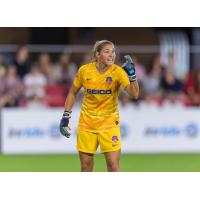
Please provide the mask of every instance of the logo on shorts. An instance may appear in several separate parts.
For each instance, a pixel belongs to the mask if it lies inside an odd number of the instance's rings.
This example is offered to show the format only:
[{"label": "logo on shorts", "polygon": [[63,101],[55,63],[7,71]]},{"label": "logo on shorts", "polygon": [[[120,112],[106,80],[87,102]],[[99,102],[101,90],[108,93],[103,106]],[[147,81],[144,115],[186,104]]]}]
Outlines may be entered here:
[{"label": "logo on shorts", "polygon": [[112,139],[113,142],[117,143],[118,141],[118,137],[117,136],[113,136]]},{"label": "logo on shorts", "polygon": [[112,81],[112,77],[106,77],[106,83],[110,84]]}]

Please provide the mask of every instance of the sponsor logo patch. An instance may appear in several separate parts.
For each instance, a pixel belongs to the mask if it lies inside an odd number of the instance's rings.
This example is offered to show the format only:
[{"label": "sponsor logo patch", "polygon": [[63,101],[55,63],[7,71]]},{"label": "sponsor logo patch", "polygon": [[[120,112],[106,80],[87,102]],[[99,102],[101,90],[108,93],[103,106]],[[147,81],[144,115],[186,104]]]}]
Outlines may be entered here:
[{"label": "sponsor logo patch", "polygon": [[112,90],[97,90],[87,89],[87,93],[92,94],[112,94]]},{"label": "sponsor logo patch", "polygon": [[116,143],[118,142],[118,137],[116,136],[112,136],[112,141]]},{"label": "sponsor logo patch", "polygon": [[110,84],[112,81],[112,77],[106,77],[106,83]]}]

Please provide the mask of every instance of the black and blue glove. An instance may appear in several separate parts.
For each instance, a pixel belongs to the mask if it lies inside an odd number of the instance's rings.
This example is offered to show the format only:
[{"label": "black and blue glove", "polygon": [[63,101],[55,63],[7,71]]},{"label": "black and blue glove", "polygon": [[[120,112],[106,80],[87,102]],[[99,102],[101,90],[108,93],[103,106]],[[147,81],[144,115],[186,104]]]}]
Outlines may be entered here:
[{"label": "black and blue glove", "polygon": [[129,79],[131,82],[136,80],[135,66],[132,59],[130,55],[125,55],[124,57],[126,61],[125,62],[122,66],[122,67],[126,72],[128,75]]},{"label": "black and blue glove", "polygon": [[71,112],[65,111],[63,114],[62,119],[60,121],[60,126],[59,126],[61,134],[66,137],[69,138],[71,134],[71,131],[68,125],[69,125],[69,120],[71,117]]}]

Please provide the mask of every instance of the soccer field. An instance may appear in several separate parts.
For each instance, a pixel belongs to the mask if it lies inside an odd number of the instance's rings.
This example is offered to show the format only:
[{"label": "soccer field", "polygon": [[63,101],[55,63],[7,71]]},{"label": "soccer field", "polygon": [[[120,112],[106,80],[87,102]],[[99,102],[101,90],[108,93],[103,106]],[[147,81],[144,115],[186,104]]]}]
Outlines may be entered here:
[{"label": "soccer field", "polygon": [[[126,172],[154,172],[181,171],[181,172],[188,171],[186,172],[200,171],[200,154],[122,154],[121,159],[121,171]],[[76,172],[80,171],[80,167],[78,154],[68,154],[64,155],[0,155],[0,171],[4,172],[13,171],[18,172],[22,171],[35,172]],[[95,161],[94,172],[106,172],[106,167],[104,157],[102,154],[97,154],[95,157]]]}]

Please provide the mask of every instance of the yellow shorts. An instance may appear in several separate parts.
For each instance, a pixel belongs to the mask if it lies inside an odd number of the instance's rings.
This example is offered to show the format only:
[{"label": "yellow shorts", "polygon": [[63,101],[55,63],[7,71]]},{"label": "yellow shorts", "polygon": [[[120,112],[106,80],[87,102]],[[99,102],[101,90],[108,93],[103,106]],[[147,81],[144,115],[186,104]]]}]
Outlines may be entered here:
[{"label": "yellow shorts", "polygon": [[87,131],[81,130],[79,130],[77,136],[77,150],[83,152],[88,153],[95,154],[98,147],[100,144],[100,149],[102,153],[107,152],[117,151],[117,150],[121,149],[121,145],[120,130],[114,130],[109,132],[105,132],[95,133]]}]

